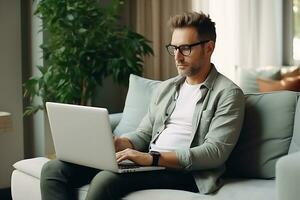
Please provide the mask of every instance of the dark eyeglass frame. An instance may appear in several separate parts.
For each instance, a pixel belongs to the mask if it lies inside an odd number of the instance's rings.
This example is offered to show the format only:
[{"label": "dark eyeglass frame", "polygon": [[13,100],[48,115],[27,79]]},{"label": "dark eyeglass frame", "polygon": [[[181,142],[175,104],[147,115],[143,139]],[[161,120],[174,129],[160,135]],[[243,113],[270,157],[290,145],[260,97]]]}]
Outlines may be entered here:
[{"label": "dark eyeglass frame", "polygon": [[[177,46],[175,45],[169,44],[165,46],[168,52],[171,56],[175,56],[175,51],[178,49],[180,53],[184,56],[189,56],[191,52],[192,48],[192,47],[202,44],[204,44],[210,41],[211,40],[203,40],[205,41],[200,41],[196,43],[190,44],[185,44]],[[188,51],[188,53],[183,53],[186,51]]]}]

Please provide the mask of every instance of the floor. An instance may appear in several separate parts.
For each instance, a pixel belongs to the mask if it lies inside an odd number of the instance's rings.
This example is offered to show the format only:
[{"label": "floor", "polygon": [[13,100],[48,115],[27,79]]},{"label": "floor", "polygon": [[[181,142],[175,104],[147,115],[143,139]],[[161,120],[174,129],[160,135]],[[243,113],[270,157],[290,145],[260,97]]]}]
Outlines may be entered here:
[{"label": "floor", "polygon": [[0,189],[0,199],[3,200],[12,200],[11,193],[11,192],[10,188],[3,188],[5,189]]}]

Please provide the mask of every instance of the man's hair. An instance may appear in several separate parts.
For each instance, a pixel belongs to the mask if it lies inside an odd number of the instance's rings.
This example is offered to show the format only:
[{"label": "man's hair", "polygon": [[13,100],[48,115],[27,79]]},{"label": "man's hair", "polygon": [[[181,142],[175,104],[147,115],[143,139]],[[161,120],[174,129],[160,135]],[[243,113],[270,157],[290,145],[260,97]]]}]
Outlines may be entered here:
[{"label": "man's hair", "polygon": [[196,28],[196,29],[198,33],[199,39],[204,40],[211,40],[215,42],[216,41],[216,37],[215,22],[211,21],[210,17],[202,12],[198,13],[199,12],[188,12],[180,15],[176,15],[171,17],[169,20],[169,25],[172,31],[177,28],[193,27]]}]

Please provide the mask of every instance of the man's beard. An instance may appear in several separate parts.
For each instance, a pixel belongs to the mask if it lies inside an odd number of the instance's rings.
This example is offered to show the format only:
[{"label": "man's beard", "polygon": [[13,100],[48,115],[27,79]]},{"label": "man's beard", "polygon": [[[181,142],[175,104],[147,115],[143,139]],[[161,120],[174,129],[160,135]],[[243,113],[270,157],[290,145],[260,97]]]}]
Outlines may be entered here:
[{"label": "man's beard", "polygon": [[177,70],[179,74],[179,75],[183,76],[187,76],[188,77],[196,75],[200,71],[201,67],[197,66],[198,67],[193,66],[185,69],[179,69],[177,66]]}]

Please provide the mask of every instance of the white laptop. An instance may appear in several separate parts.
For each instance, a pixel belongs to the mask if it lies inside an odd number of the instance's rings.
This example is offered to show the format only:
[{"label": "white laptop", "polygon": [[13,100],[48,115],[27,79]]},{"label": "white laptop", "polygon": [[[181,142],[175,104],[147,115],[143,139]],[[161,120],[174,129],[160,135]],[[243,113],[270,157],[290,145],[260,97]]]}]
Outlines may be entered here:
[{"label": "white laptop", "polygon": [[115,148],[107,109],[94,107],[82,106],[58,103],[47,102],[46,105],[48,116],[56,153],[56,157],[61,160],[77,164],[99,169],[112,171],[117,173],[132,172],[156,170],[161,170],[165,169],[164,167],[148,166],[138,166],[131,162],[124,162],[120,165],[117,164],[115,153]]}]

